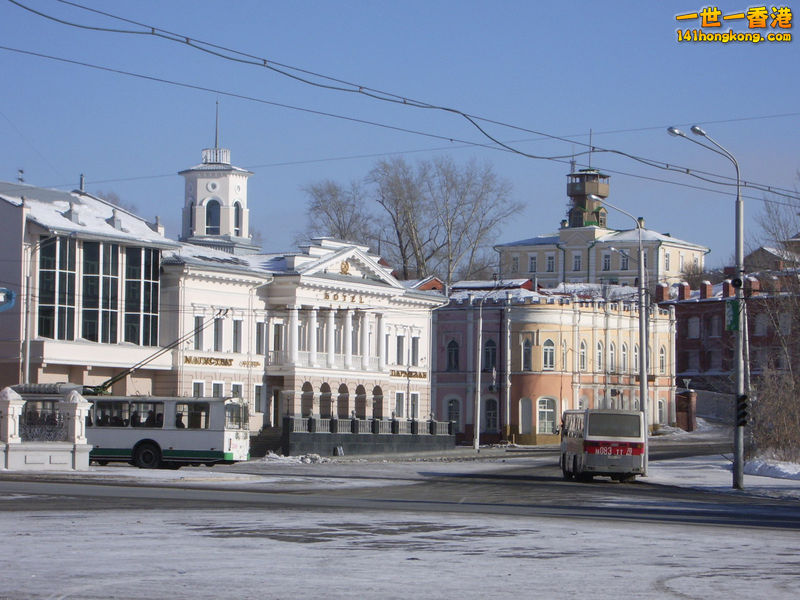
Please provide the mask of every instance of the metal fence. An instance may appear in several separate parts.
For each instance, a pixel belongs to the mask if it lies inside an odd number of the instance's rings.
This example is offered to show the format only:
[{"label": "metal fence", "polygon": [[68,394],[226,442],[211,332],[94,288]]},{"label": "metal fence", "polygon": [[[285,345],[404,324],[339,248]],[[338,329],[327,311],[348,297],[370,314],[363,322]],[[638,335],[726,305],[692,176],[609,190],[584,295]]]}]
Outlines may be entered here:
[{"label": "metal fence", "polygon": [[19,425],[19,437],[24,442],[59,442],[68,440],[68,434],[67,421],[64,414],[59,411],[57,402],[41,401],[27,401],[22,412]]}]

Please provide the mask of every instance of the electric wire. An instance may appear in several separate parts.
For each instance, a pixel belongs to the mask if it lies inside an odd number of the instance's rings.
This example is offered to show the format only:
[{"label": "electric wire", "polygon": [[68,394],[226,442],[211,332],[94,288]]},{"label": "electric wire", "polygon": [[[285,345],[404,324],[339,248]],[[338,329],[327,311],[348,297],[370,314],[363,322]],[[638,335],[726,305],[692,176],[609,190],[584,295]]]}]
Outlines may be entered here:
[{"label": "electric wire", "polygon": [[[477,123],[481,121],[532,133],[554,140],[578,144],[588,148],[588,152],[604,152],[616,154],[642,163],[648,166],[689,175],[714,184],[735,186],[736,182],[728,183],[719,180],[732,178],[637,156],[623,151],[595,146],[545,132],[529,129],[466,113],[458,109],[436,105],[335,78],[308,70],[302,69],[180,34],[128,19],[66,0],[57,0],[61,3],[141,27],[148,31],[120,30],[79,24],[56,18],[26,6],[16,0],[8,0],[13,4],[48,19],[73,27],[102,32],[156,36],[175,42],[184,43],[194,48],[226,59],[258,66],[263,66],[282,75],[287,76],[313,86],[345,92],[364,94],[375,99],[421,108],[439,110],[460,116],[468,121],[485,137],[501,148],[532,159],[549,160],[570,156],[546,156],[525,152],[500,140]],[[749,182],[737,183],[764,192],[796,198],[797,191]],[[281,69],[288,69],[340,84],[336,86],[323,84],[293,75]],[[240,57],[229,56],[223,53],[229,53]],[[280,65],[280,70],[270,65]]]}]

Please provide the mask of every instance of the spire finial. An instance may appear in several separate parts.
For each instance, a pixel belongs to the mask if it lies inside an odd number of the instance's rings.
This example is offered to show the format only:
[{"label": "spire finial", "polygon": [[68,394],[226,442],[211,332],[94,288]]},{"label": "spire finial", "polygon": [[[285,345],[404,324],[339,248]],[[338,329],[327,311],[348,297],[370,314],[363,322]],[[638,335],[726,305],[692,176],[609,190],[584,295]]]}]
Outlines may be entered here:
[{"label": "spire finial", "polygon": [[215,135],[215,143],[214,148],[217,149],[219,148],[219,102],[217,99],[216,104],[216,112]]}]

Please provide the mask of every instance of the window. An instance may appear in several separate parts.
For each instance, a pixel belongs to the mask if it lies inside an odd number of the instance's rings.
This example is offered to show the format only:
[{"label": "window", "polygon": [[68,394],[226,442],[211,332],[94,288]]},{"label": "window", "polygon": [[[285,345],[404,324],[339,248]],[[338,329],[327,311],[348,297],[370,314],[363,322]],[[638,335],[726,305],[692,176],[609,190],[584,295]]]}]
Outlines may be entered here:
[{"label": "window", "polygon": [[712,315],[710,322],[709,329],[710,329],[709,334],[710,337],[720,337],[721,333],[721,315]]},{"label": "window", "polygon": [[45,338],[71,340],[75,339],[75,313],[76,297],[75,293],[76,277],[76,240],[63,237],[52,238],[42,237],[39,242],[39,288],[38,335]]},{"label": "window", "polygon": [[681,252],[681,254],[679,254],[679,269],[682,273],[684,269],[684,256]]},{"label": "window", "polygon": [[180,429],[184,428],[191,429],[208,429],[210,424],[209,413],[209,404],[205,402],[193,402],[191,403],[180,403],[176,404],[176,418],[175,427]]},{"label": "window", "polygon": [[138,402],[130,402],[130,427],[140,427],[159,428],[163,427],[164,412],[162,403]]},{"label": "window", "polygon": [[599,371],[603,371],[603,364],[604,350],[602,342],[597,342],[596,351],[596,368],[595,370]]},{"label": "window", "polygon": [[519,256],[512,256],[511,259],[511,273],[518,273],[519,269]]},{"label": "window", "polygon": [[[419,342],[420,338],[417,336],[411,337],[411,366],[419,366]],[[366,349],[361,354],[367,354]]]},{"label": "window", "polygon": [[555,400],[550,398],[540,398],[537,403],[537,410],[538,414],[537,425],[537,433],[542,434],[554,434],[556,429],[555,412]]},{"label": "window", "polygon": [[561,346],[562,362],[562,370],[568,370],[568,355],[567,344],[566,340],[562,340]]},{"label": "window", "polygon": [[496,399],[487,399],[485,402],[484,416],[485,414],[485,423],[484,430],[490,432],[494,432],[498,430],[498,404]]},{"label": "window", "polygon": [[579,371],[587,371],[587,349],[585,341],[582,340],[580,345],[579,352]]},{"label": "window", "polygon": [[628,349],[627,344],[623,343],[621,349],[621,370],[623,373],[628,372]]},{"label": "window", "polygon": [[394,416],[398,418],[402,418],[404,414],[404,410],[405,398],[404,392],[396,392],[395,397],[395,405]]},{"label": "window", "polygon": [[222,352],[223,334],[223,318],[219,317],[214,319],[214,351],[218,352]]},{"label": "window", "polygon": [[648,266],[648,251],[647,249],[643,249],[643,267],[646,269]]},{"label": "window", "polygon": [[791,320],[792,322],[791,314],[785,312],[781,312],[778,317],[778,325],[780,333],[784,335],[787,335],[791,333]]},{"label": "window", "polygon": [[419,417],[418,413],[419,407],[419,392],[410,392],[409,397],[410,395],[410,413],[409,417],[413,419],[417,419]]},{"label": "window", "polygon": [[158,250],[149,248],[126,248],[124,315],[124,341],[145,346],[157,345],[158,333],[159,277],[160,256]]},{"label": "window", "polygon": [[666,404],[663,400],[659,399],[658,402],[658,423],[662,424],[666,424]]},{"label": "window", "polygon": [[451,340],[447,346],[447,371],[459,371],[459,345],[455,340]]},{"label": "window", "polygon": [[688,328],[687,337],[691,339],[696,339],[700,337],[700,321],[699,317],[695,316],[688,319]]},{"label": "window", "polygon": [[555,271],[555,256],[551,254],[546,256],[546,271],[551,273]]},{"label": "window", "polygon": [[626,253],[622,253],[621,258],[621,270],[629,270],[629,255]]},{"label": "window", "polygon": [[242,210],[241,206],[239,202],[234,202],[234,235],[238,237],[242,237]]},{"label": "window", "polygon": [[536,273],[537,271],[537,256],[533,255],[534,256],[529,256],[529,269],[528,269],[530,273]]},{"label": "window", "polygon": [[233,320],[233,346],[232,350],[236,353],[241,353],[242,349],[242,320]]},{"label": "window", "polygon": [[202,316],[195,316],[194,318],[193,349],[199,351],[203,349],[203,330],[204,320]]},{"label": "window", "polygon": [[406,359],[404,349],[404,336],[398,335],[396,338],[396,364],[400,365],[404,365],[406,363]]},{"label": "window", "polygon": [[609,346],[609,362],[608,366],[610,372],[616,372],[616,346],[612,341]]},{"label": "window", "polygon": [[273,351],[283,351],[283,325],[279,323],[274,325],[273,332]]},{"label": "window", "polygon": [[224,383],[220,382],[212,382],[212,396],[220,398],[224,396]]},{"label": "window", "polygon": [[665,347],[662,346],[659,350],[659,371],[662,375],[666,373],[666,352]]},{"label": "window", "polygon": [[256,325],[256,345],[255,349],[256,353],[262,355],[266,353],[266,347],[265,343],[266,339],[266,324],[263,322],[257,322]]},{"label": "window", "polygon": [[207,203],[206,210],[206,235],[220,235],[220,203],[216,200],[211,200]]},{"label": "window", "polygon": [[604,253],[602,256],[602,271],[610,271],[611,267],[611,258],[610,254]]},{"label": "window", "polygon": [[254,408],[256,412],[264,412],[264,384],[256,384],[254,387]]},{"label": "window", "polygon": [[639,357],[639,348],[638,344],[635,344],[633,350],[633,361],[634,369],[638,370],[640,362]]},{"label": "window", "polygon": [[669,252],[665,252],[664,256],[665,262],[664,260],[665,270],[667,273],[670,269],[670,254]]},{"label": "window", "polygon": [[543,345],[543,370],[553,370],[555,367],[555,345],[553,341],[549,339],[546,339]]},{"label": "window", "polygon": [[117,343],[119,273],[119,246],[115,244],[103,244],[96,242],[83,242],[83,288],[82,337],[88,340],[106,343]]},{"label": "window", "polygon": [[573,253],[573,271],[581,271],[582,267],[581,262],[581,256],[579,253],[575,253],[574,255]]},{"label": "window", "polygon": [[200,381],[194,381],[192,384],[192,397],[202,397],[205,395],[204,388],[204,382]]},{"label": "window", "polygon": [[460,429],[460,416],[461,412],[460,405],[460,401],[456,399],[450,399],[447,404],[447,421],[456,423],[456,429]]},{"label": "window", "polygon": [[764,336],[768,335],[769,328],[768,317],[765,313],[758,313],[755,318],[755,328],[754,334],[757,336]]},{"label": "window", "polygon": [[524,339],[522,347],[522,371],[532,371],[532,344],[530,339]]},{"label": "window", "polygon": [[484,350],[482,370],[489,371],[496,367],[496,358],[497,352],[495,340],[489,339],[484,345]]},{"label": "window", "polygon": [[239,383],[231,383],[231,396],[238,398],[243,398],[243,384]]}]

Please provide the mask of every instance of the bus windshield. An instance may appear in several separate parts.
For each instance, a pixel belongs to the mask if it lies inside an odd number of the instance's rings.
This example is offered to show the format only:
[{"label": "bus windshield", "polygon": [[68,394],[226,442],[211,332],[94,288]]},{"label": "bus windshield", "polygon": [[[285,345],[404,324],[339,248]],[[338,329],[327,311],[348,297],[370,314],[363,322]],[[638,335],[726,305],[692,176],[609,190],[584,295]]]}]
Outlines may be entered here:
[{"label": "bus windshield", "polygon": [[599,413],[589,413],[588,435],[595,436],[628,437],[640,437],[641,433],[640,424],[640,418],[638,414],[625,414],[611,413],[607,414]]}]

